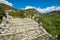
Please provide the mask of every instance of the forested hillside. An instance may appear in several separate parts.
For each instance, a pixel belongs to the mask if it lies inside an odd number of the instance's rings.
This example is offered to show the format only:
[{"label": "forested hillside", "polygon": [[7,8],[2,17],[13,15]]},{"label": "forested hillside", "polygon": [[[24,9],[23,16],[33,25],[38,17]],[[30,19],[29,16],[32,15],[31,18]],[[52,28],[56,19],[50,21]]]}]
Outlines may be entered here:
[{"label": "forested hillside", "polygon": [[38,17],[39,21],[42,22],[43,26],[46,30],[48,32],[53,35],[53,36],[58,35],[58,40],[60,40],[60,11],[55,11],[53,12],[49,13],[51,14],[43,14],[39,16],[41,17]]}]

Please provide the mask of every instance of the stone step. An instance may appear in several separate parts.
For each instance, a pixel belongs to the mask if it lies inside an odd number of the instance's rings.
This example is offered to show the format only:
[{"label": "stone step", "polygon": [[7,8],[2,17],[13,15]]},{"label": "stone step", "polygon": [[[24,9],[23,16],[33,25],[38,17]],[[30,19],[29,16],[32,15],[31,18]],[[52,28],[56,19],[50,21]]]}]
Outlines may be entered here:
[{"label": "stone step", "polygon": [[[9,23],[6,26],[5,28],[3,28],[5,30],[1,32],[2,34],[0,34],[1,36],[8,36],[8,35],[11,36],[11,35],[16,35],[19,36],[19,39],[21,36],[18,35],[18,34],[21,34],[22,36],[26,38],[27,37],[29,39],[29,38],[32,39],[32,38],[35,38],[38,37],[38,35],[40,35],[44,33],[42,29],[39,29],[39,27],[38,26],[39,24],[33,20],[29,18],[21,19],[20,18],[15,18],[14,20],[13,18],[10,18]],[[20,39],[23,40],[24,38]],[[15,37],[15,36],[14,37]],[[17,38],[17,37],[16,37]],[[17,40],[18,40],[18,39]]]},{"label": "stone step", "polygon": [[40,31],[33,35],[30,34],[32,33],[36,33],[33,31],[29,32],[31,31],[25,31],[27,32],[23,32],[11,33],[4,33],[0,34],[0,36],[10,35],[19,34],[24,34],[24,37],[26,34],[28,38],[29,35],[34,36],[41,33],[42,34]]},{"label": "stone step", "polygon": [[13,35],[18,34],[22,34],[22,32],[18,33],[6,33],[0,34],[0,36],[2,36]]},{"label": "stone step", "polygon": [[[38,30],[35,28],[33,29],[28,30],[30,29],[27,30],[22,30],[18,31],[20,30],[15,30],[16,33],[17,31],[20,32],[27,32],[35,30]],[[11,31],[8,32],[8,30],[4,30],[6,31],[2,31],[1,33],[7,33],[11,32]],[[12,33],[13,31],[12,29],[12,31]]]},{"label": "stone step", "polygon": [[2,29],[8,29],[10,27],[2,27]]}]

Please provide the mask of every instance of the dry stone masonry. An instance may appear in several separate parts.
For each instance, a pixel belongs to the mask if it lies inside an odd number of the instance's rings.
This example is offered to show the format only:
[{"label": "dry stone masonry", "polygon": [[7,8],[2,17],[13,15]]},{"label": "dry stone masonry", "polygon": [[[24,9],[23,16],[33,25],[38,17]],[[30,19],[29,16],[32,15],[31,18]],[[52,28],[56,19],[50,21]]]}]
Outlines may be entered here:
[{"label": "dry stone masonry", "polygon": [[22,18],[14,18],[10,16],[7,14],[7,18],[5,18],[4,16],[3,21],[0,25],[0,40],[30,40],[35,39],[35,38],[44,36],[44,37],[40,39],[42,40],[48,40],[50,39],[46,37],[49,37],[45,31],[43,30],[41,29],[43,29],[42,26],[38,27],[40,25],[32,19],[28,18],[20,19]]}]

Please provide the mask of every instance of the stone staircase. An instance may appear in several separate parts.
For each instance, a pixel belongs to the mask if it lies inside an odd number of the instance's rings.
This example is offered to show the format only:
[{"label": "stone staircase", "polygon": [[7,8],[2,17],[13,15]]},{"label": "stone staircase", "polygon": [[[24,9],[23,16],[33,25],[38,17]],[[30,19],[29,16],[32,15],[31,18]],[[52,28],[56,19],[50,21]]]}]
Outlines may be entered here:
[{"label": "stone staircase", "polygon": [[5,23],[6,27],[2,27],[2,30],[0,36],[0,40],[31,40],[43,35],[47,34],[37,26],[40,25],[32,19],[28,18],[20,19],[22,18],[9,18],[11,19],[7,18],[9,19],[8,23],[6,20],[1,24]]},{"label": "stone staircase", "polygon": [[39,39],[42,40],[48,40],[46,36],[45,36],[44,35],[48,34],[43,30],[42,26],[38,26],[40,25],[32,19],[30,18],[23,18],[25,19],[17,18],[13,18],[13,17],[8,15],[8,11],[7,13],[6,11],[7,17],[6,19],[4,16],[3,21],[0,25],[0,40],[30,40],[35,39],[35,38],[44,36],[43,38]]}]

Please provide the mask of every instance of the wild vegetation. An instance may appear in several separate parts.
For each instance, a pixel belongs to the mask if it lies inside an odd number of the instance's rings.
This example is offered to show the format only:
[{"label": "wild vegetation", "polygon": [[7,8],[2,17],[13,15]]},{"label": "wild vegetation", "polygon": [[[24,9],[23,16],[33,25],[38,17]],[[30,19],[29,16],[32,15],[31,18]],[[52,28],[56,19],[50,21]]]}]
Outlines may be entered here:
[{"label": "wild vegetation", "polygon": [[37,23],[42,22],[42,25],[46,30],[48,32],[52,35],[54,35],[52,36],[58,35],[58,40],[60,40],[60,13],[59,15],[60,12],[55,13],[57,12],[53,12],[53,14],[49,13],[51,14],[43,14],[38,17],[35,18],[40,20],[36,21],[39,22]]},{"label": "wild vegetation", "polygon": [[18,10],[10,6],[4,4],[0,4],[0,8],[2,8],[4,10],[10,10],[8,9],[16,10],[16,11]]},{"label": "wild vegetation", "polygon": [[7,17],[6,16],[4,10],[3,11],[2,7],[0,7],[0,24],[2,21],[3,16]]}]

